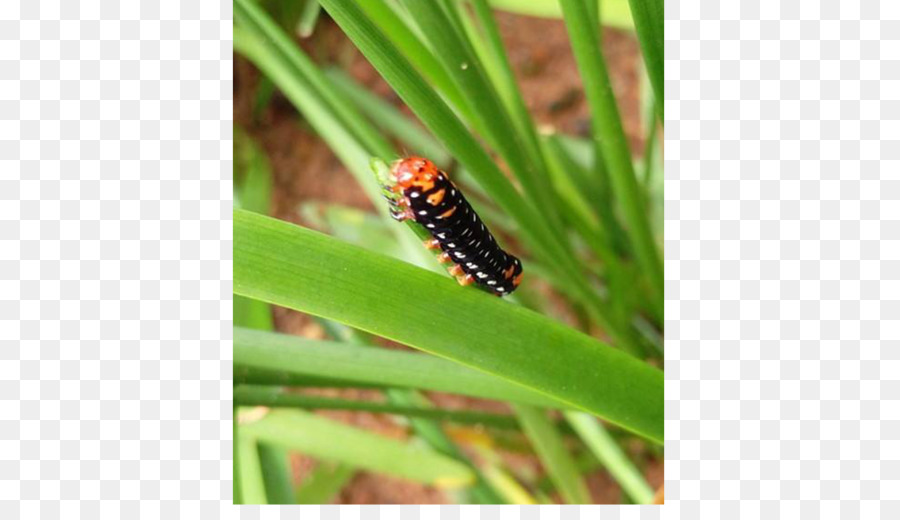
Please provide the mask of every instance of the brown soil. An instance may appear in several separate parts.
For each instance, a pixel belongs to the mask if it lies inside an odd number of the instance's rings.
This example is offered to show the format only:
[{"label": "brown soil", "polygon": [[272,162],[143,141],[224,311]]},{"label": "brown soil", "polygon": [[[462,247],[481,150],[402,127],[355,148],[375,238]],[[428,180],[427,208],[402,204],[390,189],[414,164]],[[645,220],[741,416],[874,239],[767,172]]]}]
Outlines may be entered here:
[{"label": "brown soil", "polygon": [[[283,220],[304,223],[296,208],[305,201],[323,201],[372,210],[371,203],[333,153],[311,130],[286,99],[277,92],[256,119],[253,115],[254,98],[260,76],[257,70],[243,58],[235,56],[234,108],[235,122],[243,128],[262,146],[269,158],[274,178],[272,215]],[[527,105],[539,125],[551,126],[565,133],[587,136],[589,129],[588,109],[562,21],[526,17],[497,12],[498,23]],[[623,115],[625,129],[635,152],[641,147],[641,129],[639,105],[638,45],[632,34],[615,30],[605,30],[603,49]],[[334,23],[323,15],[312,37],[298,43],[318,62],[338,65],[375,92],[410,114],[408,110]],[[363,471],[358,473],[337,497],[336,503],[370,504],[409,503],[413,504],[448,503],[451,499],[438,489]],[[347,412],[321,412],[327,416],[395,438],[407,438],[408,429],[385,415]],[[310,337],[325,337],[322,329],[307,316],[281,308],[275,308],[276,328],[282,332]],[[437,406],[509,413],[509,408],[503,403],[437,393],[428,393]],[[605,471],[599,469],[586,479],[595,503],[621,503],[621,493],[617,485]],[[517,471],[539,473],[541,469],[536,457],[504,452],[503,460]],[[328,389],[319,394],[358,399],[381,400],[380,393],[370,390]],[[661,486],[663,479],[661,462],[652,459],[647,465],[647,477],[654,487]],[[316,465],[314,460],[299,456],[294,462],[295,476],[300,480]]]}]

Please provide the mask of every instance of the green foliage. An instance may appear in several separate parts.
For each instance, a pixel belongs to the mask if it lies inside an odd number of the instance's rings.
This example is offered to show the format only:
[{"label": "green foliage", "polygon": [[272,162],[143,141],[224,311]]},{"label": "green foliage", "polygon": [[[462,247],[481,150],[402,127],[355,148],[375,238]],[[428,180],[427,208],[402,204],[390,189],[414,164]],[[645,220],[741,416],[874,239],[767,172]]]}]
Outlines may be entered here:
[{"label": "green foliage", "polygon": [[418,445],[398,441],[299,410],[274,410],[262,418],[244,425],[242,429],[243,435],[250,439],[285,447],[328,460],[405,478],[444,488],[454,488],[469,485],[474,479],[471,470],[462,463]]},{"label": "green foliage", "polygon": [[565,417],[583,440],[589,449],[614,477],[624,490],[637,504],[649,504],[653,498],[653,492],[638,470],[628,459],[614,439],[594,417],[580,412],[564,411]]},{"label": "green foliage", "polygon": [[[606,432],[597,417],[660,444],[663,437],[663,375],[642,359],[659,355],[662,340],[661,185],[663,175],[658,143],[662,129],[650,115],[645,155],[637,168],[628,148],[602,53],[598,23],[636,29],[653,95],[643,95],[644,105],[662,114],[662,6],[655,0],[564,0],[308,1],[234,0],[234,48],[263,72],[255,98],[258,114],[278,89],[349,170],[377,209],[377,216],[326,203],[305,203],[298,211],[306,222],[340,239],[268,218],[272,176],[263,151],[238,127],[235,133],[234,313],[235,404],[248,418],[235,427],[235,501],[239,503],[329,503],[360,468],[454,489],[455,500],[479,503],[533,503],[546,500],[554,489],[571,504],[590,501],[581,474],[602,463],[634,502],[647,503],[653,492],[619,446],[621,431]],[[390,219],[377,182],[400,152],[429,157],[447,170],[502,241],[522,257],[527,279],[515,295],[502,300],[471,287],[461,289],[418,243],[428,232],[412,222],[402,226]],[[513,74],[491,6],[534,15],[564,17],[591,111],[592,141],[537,131]],[[419,120],[414,121],[340,70],[312,60],[295,42],[295,34],[307,38],[321,21],[320,6],[340,27]],[[485,427],[489,442],[537,454],[550,479],[510,470],[493,450],[480,445],[477,466],[444,428]],[[410,428],[412,440],[402,443],[303,411],[329,409],[388,414]],[[315,315],[334,341],[319,341],[272,333],[271,303]],[[436,408],[422,391],[427,389],[510,402],[516,415]],[[381,401],[313,396],[291,387],[377,388]],[[287,462],[292,451],[316,457],[319,465],[299,486],[292,482]],[[422,352],[386,350],[371,344],[375,336],[397,341]],[[558,322],[574,313],[582,330],[602,331],[605,343]],[[547,409],[563,410],[566,422],[551,421]],[[548,287],[566,303],[545,298]]]},{"label": "green foliage", "polygon": [[515,409],[520,422],[534,445],[535,450],[546,467],[550,476],[568,503],[581,504],[590,503],[590,497],[586,486],[571,456],[566,449],[562,439],[552,423],[547,417],[545,411],[528,406],[516,405]]},{"label": "green foliage", "polygon": [[[342,322],[349,325],[461,363],[523,385],[575,407],[589,411],[655,440],[662,441],[663,373],[596,340],[521,307],[511,305],[478,290],[460,290],[453,280],[355,247],[307,229],[240,210],[234,210],[234,291],[239,294]],[[401,282],[406,293],[416,295],[416,299],[398,298],[387,305],[383,297],[394,289]]]},{"label": "green foliage", "polygon": [[355,475],[356,471],[351,465],[321,462],[304,481],[303,485],[298,488],[295,495],[295,503],[300,504],[330,504],[341,489]]}]

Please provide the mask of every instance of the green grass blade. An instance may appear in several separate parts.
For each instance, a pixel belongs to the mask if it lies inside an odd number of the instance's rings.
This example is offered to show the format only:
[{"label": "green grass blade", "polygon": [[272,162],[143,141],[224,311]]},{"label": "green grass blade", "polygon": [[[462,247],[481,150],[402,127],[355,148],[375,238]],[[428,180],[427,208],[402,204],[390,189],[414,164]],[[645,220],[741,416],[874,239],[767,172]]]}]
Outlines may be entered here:
[{"label": "green grass blade", "polygon": [[[234,126],[234,188],[235,202],[243,209],[264,214],[269,214],[271,196],[271,171],[266,157],[256,144],[240,127]],[[247,327],[268,330],[273,329],[273,319],[270,307],[267,303],[235,295],[233,299],[233,320],[235,324]]]},{"label": "green grass blade", "polygon": [[[278,371],[282,373],[316,377],[326,376],[344,380],[348,385],[361,384],[440,391],[506,401],[521,402],[541,406],[564,407],[564,404],[520,386],[439,358],[414,353],[365,347],[351,344],[312,340],[281,334],[261,332],[234,327],[234,360],[237,381],[241,382],[237,375],[245,367]],[[272,384],[294,384],[278,380]],[[256,379],[257,385],[264,382]]]},{"label": "green grass blade", "polygon": [[240,472],[241,504],[267,504],[267,499],[264,479],[257,446],[257,441],[252,437],[245,434],[243,425],[238,426],[238,453],[239,463],[236,470]]},{"label": "green grass blade", "polygon": [[274,55],[280,62],[279,67],[285,69],[284,73],[291,74],[295,80],[306,84],[308,92],[315,96],[320,102],[324,103],[352,134],[372,153],[383,155],[390,154],[392,150],[391,145],[363,118],[350,108],[349,104],[339,97],[319,69],[297,46],[290,38],[261,8],[257,3],[251,0],[233,0],[235,18],[245,30],[259,38],[262,47]]},{"label": "green grass blade", "polygon": [[[505,502],[489,485],[480,470],[445,432],[439,421],[423,417],[407,417],[414,432],[434,449],[459,461],[471,468],[476,480],[471,488],[458,492],[460,501],[490,504]],[[418,391],[411,389],[389,388],[383,392],[390,406],[411,408],[415,407],[421,410],[434,411],[434,405]],[[337,339],[342,338],[346,341],[371,347],[375,346],[367,335],[341,324],[322,318],[316,320],[325,327],[331,337]]]},{"label": "green grass blade", "polygon": [[[490,486],[479,469],[445,432],[440,423],[431,419],[412,417],[408,420],[418,436],[424,440],[435,450],[465,464],[472,470],[475,481],[471,488],[463,491],[467,495],[460,497],[460,501],[487,504],[499,504],[505,501]],[[404,406],[432,406],[429,400],[414,390],[402,389],[390,389],[385,392],[390,402]]]},{"label": "green grass blade", "polygon": [[306,38],[312,35],[319,18],[321,11],[321,7],[318,0],[305,0],[297,25],[296,33],[302,38]]},{"label": "green grass blade", "polygon": [[380,196],[379,189],[372,180],[366,169],[364,176],[356,175],[360,170],[351,167],[358,164],[367,165],[369,154],[343,124],[317,96],[309,84],[302,80],[301,76],[290,68],[289,64],[278,54],[265,47],[258,36],[239,26],[234,27],[234,44],[235,50],[246,56],[265,74],[274,81],[285,95],[305,117],[308,122],[356,177],[365,191],[372,199]]},{"label": "green grass blade", "polygon": [[[490,4],[495,8],[514,13],[531,16],[554,18],[562,18],[562,13],[558,0],[490,0]],[[628,0],[595,0],[599,5],[600,15],[605,25],[622,29],[633,29],[634,25],[628,4]]]},{"label": "green grass blade", "polygon": [[385,131],[408,145],[409,150],[429,158],[437,164],[447,164],[450,159],[447,153],[440,144],[436,141],[419,125],[410,120],[395,107],[356,82],[340,69],[327,69],[326,74],[331,81],[333,86],[340,90],[343,96],[353,101],[360,111],[364,113],[377,125]]},{"label": "green grass blade", "polygon": [[505,429],[517,428],[515,418],[500,414],[459,410],[450,410],[431,407],[364,401],[331,398],[286,392],[283,388],[259,386],[239,386],[234,389],[234,401],[237,406],[249,406],[288,407],[313,410],[318,409],[364,411],[376,413],[383,413],[464,424],[478,424]]},{"label": "green grass blade", "polygon": [[268,215],[270,206],[272,186],[271,170],[266,155],[246,132],[237,126],[233,126],[234,174],[234,191],[239,207],[246,210]]},{"label": "green grass blade", "polygon": [[[380,188],[375,183],[368,168],[370,154],[350,129],[370,126],[361,115],[351,113],[349,102],[339,103],[345,116],[343,120],[336,115],[332,107],[320,95],[321,90],[332,91],[326,80],[314,67],[300,67],[308,60],[296,46],[284,41],[286,37],[271,21],[265,22],[266,16],[249,0],[235,0],[235,18],[242,23],[234,27],[234,47],[257,65],[269,78],[273,80],[354,176],[384,218],[389,218],[387,207],[381,198]],[[409,261],[422,261],[421,249],[406,233],[396,232],[397,240],[409,253]],[[374,145],[379,155],[393,157],[394,150],[379,136]],[[309,78],[319,78],[312,83]]]},{"label": "green grass blade", "polygon": [[233,455],[233,461],[232,465],[233,475],[233,494],[232,501],[235,505],[243,503],[242,492],[242,486],[240,462],[240,443],[238,433],[238,427],[237,408],[233,407],[232,419],[233,425],[232,449]]},{"label": "green grass blade", "polygon": [[656,112],[660,122],[664,122],[664,12],[662,0],[629,0],[630,7],[648,75],[653,86]]},{"label": "green grass blade", "polygon": [[519,405],[513,405],[521,424],[545,468],[566,502],[570,504],[587,504],[591,502],[590,496],[586,486],[571,455],[567,450],[559,433],[546,415],[546,411],[529,406]]},{"label": "green grass blade", "polygon": [[318,458],[349,464],[376,472],[388,474],[444,488],[463,487],[472,483],[474,476],[467,466],[455,460],[420,446],[401,442],[299,410],[274,410],[259,420],[242,426],[242,434],[250,438],[268,442]]},{"label": "green grass blade", "polygon": [[552,259],[562,254],[552,232],[534,209],[521,198],[513,186],[465,127],[435,92],[391,43],[351,0],[321,0],[323,6],[375,68],[426,126],[444,145],[450,153],[478,177],[480,183],[496,202],[519,222],[523,236],[536,250]]},{"label": "green grass blade", "polygon": [[422,41],[384,0],[367,0],[359,3],[359,7],[364,11],[367,16],[397,48],[429,81],[440,92],[445,96],[452,106],[468,120],[473,120],[473,114],[469,103],[450,76],[432,52],[426,42]]},{"label": "green grass blade", "polygon": [[537,503],[534,497],[513,477],[496,464],[489,464],[483,470],[486,479],[490,484],[492,488],[497,490],[500,495],[510,504],[527,505],[531,505]]},{"label": "green grass blade", "polygon": [[[663,373],[596,340],[524,308],[508,304],[483,292],[462,288],[451,279],[381,255],[374,254],[302,227],[237,209],[234,213],[234,292],[340,322],[464,364],[514,382],[601,417],[657,441],[662,441],[663,413]],[[402,293],[386,302],[385,295]]]},{"label": "green grass blade", "polygon": [[280,447],[264,443],[258,443],[259,460],[267,498],[267,504],[294,504],[294,492],[287,451]]},{"label": "green grass blade", "polygon": [[233,368],[233,384],[238,385],[258,385],[304,387],[317,388],[383,388],[384,385],[362,381],[348,380],[336,378],[310,376],[300,373],[293,373],[289,371],[274,369],[266,369],[245,365],[235,364]]},{"label": "green grass blade", "polygon": [[525,146],[526,138],[513,123],[493,85],[489,82],[483,66],[470,42],[465,36],[461,22],[454,16],[449,16],[439,1],[403,0],[403,4],[407,7],[448,72],[472,104],[475,115],[488,133],[487,137],[504,159],[519,180],[525,192],[534,204],[542,209],[552,228],[558,233],[560,229],[555,200],[546,180],[538,171],[534,155],[529,153]]},{"label": "green grass blade", "polygon": [[594,417],[580,412],[566,411],[564,416],[588,447],[620,485],[625,492],[638,504],[648,504],[652,502],[654,492],[642,475],[626,456],[613,438]]},{"label": "green grass blade", "polygon": [[352,478],[356,473],[356,469],[350,465],[321,462],[304,480],[296,491],[295,500],[297,504],[330,504],[341,490]]},{"label": "green grass blade", "polygon": [[[575,259],[561,237],[535,209],[522,198],[491,159],[448,107],[389,41],[363,13],[357,4],[349,0],[321,0],[324,7],[383,77],[447,149],[457,159],[479,178],[480,183],[496,202],[519,223],[522,238],[551,270],[552,280],[561,290],[585,303],[594,317],[602,317],[605,306],[589,288],[581,266]],[[618,344],[634,351],[628,344],[631,340],[623,332],[610,327],[610,333]]]},{"label": "green grass blade", "polygon": [[[546,172],[547,168],[539,143],[534,123],[523,98],[507,55],[496,21],[486,0],[473,0],[474,11],[478,21],[486,37],[487,47],[490,52],[494,66],[498,90],[507,106],[529,153],[530,160],[538,164],[538,172]],[[547,189],[549,184],[543,181],[540,188]]]},{"label": "green grass blade", "polygon": [[647,277],[654,299],[662,303],[663,291],[663,272],[661,260],[646,215],[646,208],[636,177],[628,145],[604,60],[598,49],[597,31],[592,27],[583,0],[561,0],[566,25],[568,29],[575,58],[583,80],[591,111],[594,135],[606,160],[614,195],[623,212],[637,257]]}]

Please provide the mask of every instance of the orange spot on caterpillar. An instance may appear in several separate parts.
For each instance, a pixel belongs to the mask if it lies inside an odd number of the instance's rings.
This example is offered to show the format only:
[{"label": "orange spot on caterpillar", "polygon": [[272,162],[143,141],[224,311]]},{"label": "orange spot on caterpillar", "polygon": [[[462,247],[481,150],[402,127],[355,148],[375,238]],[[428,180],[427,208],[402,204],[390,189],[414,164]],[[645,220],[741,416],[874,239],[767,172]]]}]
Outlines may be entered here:
[{"label": "orange spot on caterpillar", "polygon": [[510,279],[513,275],[515,268],[515,264],[511,264],[508,269],[504,270],[503,273],[505,279]]},{"label": "orange spot on caterpillar", "polygon": [[440,204],[444,197],[446,190],[443,188],[432,194],[427,197],[427,202],[432,205],[436,206]]},{"label": "orange spot on caterpillar", "polygon": [[453,206],[453,207],[446,211],[439,216],[442,218],[447,218],[451,216],[456,211],[457,207],[458,206]]},{"label": "orange spot on caterpillar", "polygon": [[519,286],[523,278],[524,272],[520,272],[515,278],[513,281],[513,286],[518,287]]}]

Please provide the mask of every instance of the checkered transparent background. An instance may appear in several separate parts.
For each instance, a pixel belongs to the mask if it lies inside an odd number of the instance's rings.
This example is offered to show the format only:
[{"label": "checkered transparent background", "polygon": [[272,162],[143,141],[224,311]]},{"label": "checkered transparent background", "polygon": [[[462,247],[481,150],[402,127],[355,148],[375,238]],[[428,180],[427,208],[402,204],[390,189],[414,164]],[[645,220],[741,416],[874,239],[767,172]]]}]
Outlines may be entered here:
[{"label": "checkered transparent background", "polygon": [[360,519],[393,518],[455,519],[696,518],[899,518],[900,356],[897,338],[900,190],[900,7],[895,2],[727,2],[668,1],[666,31],[667,482],[665,507],[412,507],[231,507],[230,347],[231,2],[28,1],[0,3],[0,383],[0,518],[208,517]]}]

